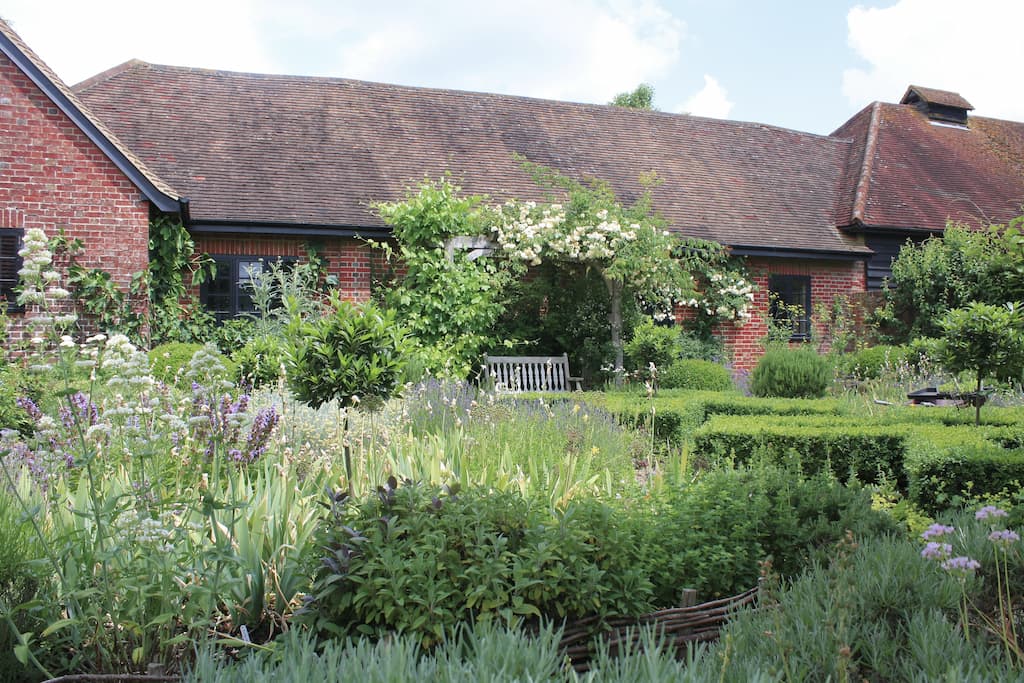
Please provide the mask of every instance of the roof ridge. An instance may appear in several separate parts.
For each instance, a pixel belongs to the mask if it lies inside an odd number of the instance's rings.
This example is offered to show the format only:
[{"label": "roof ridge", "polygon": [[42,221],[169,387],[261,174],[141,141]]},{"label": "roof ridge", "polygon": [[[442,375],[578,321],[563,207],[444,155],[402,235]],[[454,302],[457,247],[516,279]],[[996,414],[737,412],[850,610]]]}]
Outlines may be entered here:
[{"label": "roof ridge", "polygon": [[[0,52],[6,55],[84,134],[141,190],[147,183],[153,190],[142,192],[152,201],[151,193],[154,189],[158,196],[163,195],[165,200],[156,199],[155,204],[168,200],[175,202],[181,201],[181,194],[154,172],[131,150],[79,99],[75,93],[23,40],[6,21],[0,18]],[[139,175],[135,178],[122,166],[124,162]],[[107,143],[111,147],[106,150],[94,135]],[[117,154],[124,160],[119,163]]]},{"label": "roof ridge", "polygon": [[852,220],[864,222],[868,194],[870,187],[870,177],[877,144],[880,102],[876,101],[871,104],[871,116],[865,141],[864,156],[862,160],[860,174],[855,190]]},{"label": "roof ridge", "polygon": [[615,105],[532,96],[444,87],[410,85],[338,76],[324,76],[293,74],[280,74],[150,63],[139,60],[130,61],[101,73],[75,86],[75,90],[93,86],[92,81],[101,82],[110,71],[108,78],[128,70],[128,66],[144,65],[151,69],[189,74],[231,77],[247,77],[259,80],[277,79],[296,82],[352,84],[379,87],[398,91],[460,95],[465,95],[513,101],[529,101],[550,103],[559,105],[617,111],[630,115],[659,116],[720,123],[743,128],[765,128],[817,139],[831,139],[832,135],[809,132],[768,123],[702,116],[681,112],[637,109]]},{"label": "roof ridge", "polygon": [[151,66],[146,62],[137,58],[133,58],[109,68],[77,83],[69,87],[72,91],[77,93],[83,91],[108,80],[122,73],[140,66]]}]

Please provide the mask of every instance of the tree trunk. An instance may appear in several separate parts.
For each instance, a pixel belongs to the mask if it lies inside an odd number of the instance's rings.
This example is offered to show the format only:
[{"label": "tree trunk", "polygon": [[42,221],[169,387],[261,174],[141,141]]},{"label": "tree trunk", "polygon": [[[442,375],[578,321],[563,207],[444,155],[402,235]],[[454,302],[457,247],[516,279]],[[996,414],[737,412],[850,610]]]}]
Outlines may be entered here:
[{"label": "tree trunk", "polygon": [[982,389],[982,376],[979,371],[977,382],[976,394],[974,400],[976,411],[975,425],[976,427],[980,426],[981,391]]},{"label": "tree trunk", "polygon": [[623,352],[622,329],[622,297],[624,286],[622,279],[608,278],[602,272],[602,277],[607,287],[610,296],[609,319],[611,334],[611,341],[614,352],[615,387],[621,387],[623,379]]}]

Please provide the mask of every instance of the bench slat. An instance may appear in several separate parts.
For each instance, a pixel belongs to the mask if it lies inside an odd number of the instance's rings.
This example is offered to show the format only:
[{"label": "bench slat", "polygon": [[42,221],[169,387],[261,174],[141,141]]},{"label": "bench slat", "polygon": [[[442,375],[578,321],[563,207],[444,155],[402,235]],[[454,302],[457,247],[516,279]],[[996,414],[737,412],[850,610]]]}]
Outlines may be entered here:
[{"label": "bench slat", "polygon": [[569,373],[567,353],[559,356],[485,356],[485,368],[487,375],[497,388],[515,393],[537,391],[569,391],[575,384],[575,389],[581,390],[581,378],[573,377]]}]

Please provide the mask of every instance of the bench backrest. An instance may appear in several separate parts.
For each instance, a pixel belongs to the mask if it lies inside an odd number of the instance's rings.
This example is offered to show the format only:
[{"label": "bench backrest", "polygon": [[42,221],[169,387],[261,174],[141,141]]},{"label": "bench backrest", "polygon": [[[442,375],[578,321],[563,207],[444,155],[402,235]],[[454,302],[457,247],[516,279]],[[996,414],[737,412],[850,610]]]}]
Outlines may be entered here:
[{"label": "bench backrest", "polygon": [[566,354],[558,356],[485,356],[485,365],[488,377],[499,390],[515,392],[551,391],[570,391],[568,359]]}]

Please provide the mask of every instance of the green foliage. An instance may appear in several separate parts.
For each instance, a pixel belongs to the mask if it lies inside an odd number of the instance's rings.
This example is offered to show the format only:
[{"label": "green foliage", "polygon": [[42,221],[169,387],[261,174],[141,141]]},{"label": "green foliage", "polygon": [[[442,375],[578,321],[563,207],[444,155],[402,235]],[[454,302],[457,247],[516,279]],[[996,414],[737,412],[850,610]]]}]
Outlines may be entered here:
[{"label": "green foliage", "polygon": [[307,619],[316,630],[326,635],[367,635],[378,638],[394,631],[415,635],[425,646],[440,642],[460,622],[496,619],[508,625],[522,618],[572,619],[591,614],[637,614],[650,608],[651,585],[639,563],[640,526],[599,503],[583,501],[558,514],[532,504],[516,494],[471,489],[455,494],[416,485],[398,486],[393,477],[378,495],[354,509],[343,506],[344,496],[335,496],[331,516],[325,520],[318,542],[327,552],[315,579]]},{"label": "green foliage", "polygon": [[265,386],[273,386],[278,382],[282,375],[283,368],[287,361],[287,343],[280,337],[267,335],[255,337],[236,351],[231,358],[237,366],[236,381],[240,384],[256,389]]},{"label": "green foliage", "polygon": [[[558,355],[567,352],[574,375],[578,371],[588,386],[599,386],[613,376],[608,372],[615,354],[607,333],[610,303],[608,290],[597,272],[580,264],[566,263],[544,263],[531,270],[529,277],[513,283],[509,291],[509,303],[496,328],[496,337],[511,341],[508,351],[509,355]],[[629,338],[639,319],[634,300],[626,298],[623,302],[623,335]]]},{"label": "green foliage", "polygon": [[146,296],[147,285],[145,272],[134,273],[127,292],[116,286],[110,273],[99,268],[85,269],[72,259],[68,269],[68,285],[73,290],[75,299],[98,329],[108,334],[124,334],[134,341],[140,341],[146,324],[146,318],[138,310]]},{"label": "green foliage", "polygon": [[883,514],[872,512],[870,494],[863,489],[846,488],[827,472],[807,478],[795,469],[762,464],[755,467],[723,468],[708,471],[695,479],[669,486],[658,498],[656,515],[648,527],[645,548],[651,554],[650,567],[657,605],[677,604],[681,588],[694,588],[709,599],[735,594],[756,584],[760,561],[773,556],[778,570],[786,576],[795,576],[825,548],[839,540],[849,529],[861,534],[875,534],[893,528]]},{"label": "green foliage", "polygon": [[724,341],[720,338],[712,336],[705,336],[696,332],[684,330],[679,334],[679,359],[693,359],[720,362],[726,359]]},{"label": "green foliage", "polygon": [[770,399],[748,397],[718,393],[669,390],[662,390],[657,396],[650,398],[622,393],[585,394],[583,398],[590,406],[601,407],[615,415],[626,424],[650,429],[653,412],[653,429],[657,439],[666,440],[680,447],[689,439],[693,432],[714,415],[768,416],[773,415],[840,415],[841,409],[840,404],[832,400]]},{"label": "green foliage", "polygon": [[893,275],[884,294],[884,304],[874,315],[874,321],[879,327],[883,339],[897,343],[905,343],[916,337],[939,337],[941,332],[940,322],[949,310],[965,307],[972,302],[1001,305],[1009,301],[1024,300],[1024,280],[1020,276],[1024,263],[1024,255],[1019,246],[1020,218],[1007,227],[994,225],[989,231],[979,231],[956,225],[948,226],[941,237],[932,237],[921,244],[905,244],[892,266]]},{"label": "green foliage", "polygon": [[844,480],[854,474],[861,482],[875,482],[884,477],[895,478],[904,484],[903,465],[905,450],[904,432],[889,425],[859,423],[850,419],[827,416],[775,417],[753,421],[736,416],[713,416],[693,434],[695,450],[703,454],[730,457],[743,463],[761,457],[777,463],[790,463],[809,474],[830,471]]},{"label": "green foliage", "polygon": [[[905,464],[909,481],[909,499],[931,513],[962,504],[966,496],[996,495],[1003,491],[1017,491],[1024,480],[1024,450],[1018,440],[1011,438],[1001,429],[986,426],[981,429],[969,427],[932,427],[920,426],[908,435],[907,455]],[[1020,435],[1020,426],[1009,428],[1011,434]]]},{"label": "green foliage", "polygon": [[28,432],[32,426],[32,422],[27,413],[17,405],[17,399],[24,397],[30,398],[36,401],[40,399],[41,382],[37,376],[33,376],[17,365],[7,365],[0,362],[0,430],[11,429],[21,432]]},{"label": "green foliage", "polygon": [[617,94],[609,104],[620,107],[652,111],[656,110],[653,104],[654,94],[654,88],[649,84],[645,83],[641,83],[632,91]]},{"label": "green foliage", "polygon": [[956,579],[920,557],[920,545],[892,537],[874,538],[859,536],[837,545],[829,565],[815,567],[786,587],[762,596],[761,605],[772,608],[747,611],[733,619],[702,663],[719,665],[722,680],[747,680],[749,671],[772,671],[787,680],[899,680],[903,681],[968,680],[1013,680],[1016,673],[998,654],[997,646],[966,640],[954,620],[961,586]]},{"label": "green foliage", "polygon": [[30,669],[15,658],[15,647],[19,644],[12,626],[19,632],[45,628],[29,610],[19,607],[31,603],[46,575],[32,561],[40,555],[40,548],[24,518],[25,511],[8,489],[6,482],[0,489],[0,547],[4,548],[0,556],[0,682],[9,683],[32,680]]},{"label": "green foliage", "polygon": [[169,342],[155,347],[148,352],[153,374],[153,377],[168,384],[174,384],[181,381],[194,355],[203,348],[203,344],[195,343]]},{"label": "green foliage", "polygon": [[673,326],[664,326],[656,325],[650,317],[644,319],[634,328],[632,338],[625,344],[624,349],[627,370],[646,372],[652,363],[659,371],[668,367],[678,358],[679,353],[678,342],[680,334],[679,329]]},{"label": "green foliage", "polygon": [[150,334],[153,345],[167,341],[188,342],[206,342],[215,324],[213,317],[201,307],[190,288],[204,282],[213,272],[213,262],[207,255],[196,255],[194,242],[180,220],[166,215],[160,215],[151,219],[149,245],[149,284]]},{"label": "green foliage", "polygon": [[751,375],[750,390],[756,396],[768,396],[794,398],[821,398],[834,378],[831,365],[827,359],[820,356],[811,348],[794,349],[774,347],[769,349],[759,361]]},{"label": "green foliage", "polygon": [[213,329],[210,339],[224,355],[231,356],[249,342],[257,337],[256,322],[247,316],[225,320]]},{"label": "green foliage", "polygon": [[998,379],[1020,381],[1024,372],[1024,315],[1020,312],[1021,303],[1008,303],[1003,306],[993,306],[975,302],[965,308],[949,310],[940,322],[943,333],[942,343],[938,348],[940,359],[945,367],[954,372],[970,371],[977,380],[973,400],[976,410],[976,424],[980,424],[980,411],[983,400],[982,392],[984,379],[991,377]]},{"label": "green foliage", "polygon": [[861,379],[877,379],[887,372],[906,362],[912,355],[910,347],[906,346],[878,345],[864,348],[854,353],[842,356],[837,361],[837,370],[845,375],[851,375]]},{"label": "green foliage", "polygon": [[973,303],[965,308],[950,310],[940,322],[943,332],[943,342],[940,348],[941,358],[946,367],[956,372],[970,371],[978,377],[979,386],[984,378],[991,377],[999,379],[1020,379],[1024,366],[1024,317],[1021,312],[1021,303],[1000,306]]},{"label": "green foliage", "polygon": [[656,318],[671,317],[673,303],[689,296],[693,291],[693,278],[673,256],[674,237],[663,229],[664,221],[653,210],[651,192],[659,181],[653,173],[640,178],[644,191],[631,206],[622,204],[608,183],[592,177],[584,184],[553,169],[519,158],[525,171],[541,186],[562,196],[564,201],[541,205],[531,202],[508,202],[501,207],[492,229],[493,237],[506,255],[535,266],[549,260],[582,264],[599,274],[609,293],[609,329],[617,383],[623,371],[623,301],[629,294],[641,308],[650,309]]},{"label": "green foliage", "polygon": [[372,408],[394,395],[402,372],[407,343],[405,330],[397,323],[395,311],[381,311],[371,303],[358,305],[344,300],[336,293],[331,295],[330,306],[334,311],[320,318],[306,321],[295,319],[288,327],[289,354],[289,386],[297,399],[315,408],[335,400],[341,408],[361,405]]},{"label": "green foliage", "polygon": [[659,386],[663,389],[681,389],[705,391],[727,391],[735,389],[730,371],[720,364],[705,360],[689,359],[676,361],[658,375]]},{"label": "green foliage", "polygon": [[430,370],[437,375],[465,378],[476,370],[483,355],[501,342],[492,331],[504,308],[504,291],[511,279],[506,262],[484,257],[471,261],[463,250],[454,250],[449,258],[444,242],[452,237],[481,235],[489,213],[479,207],[483,198],[478,196],[463,197],[459,188],[446,177],[437,182],[426,180],[400,202],[374,204],[373,208],[392,229],[399,248],[395,254],[388,245],[380,245],[387,259],[398,256],[403,274],[387,287],[382,296],[383,306],[395,310],[420,349],[419,354]]}]

